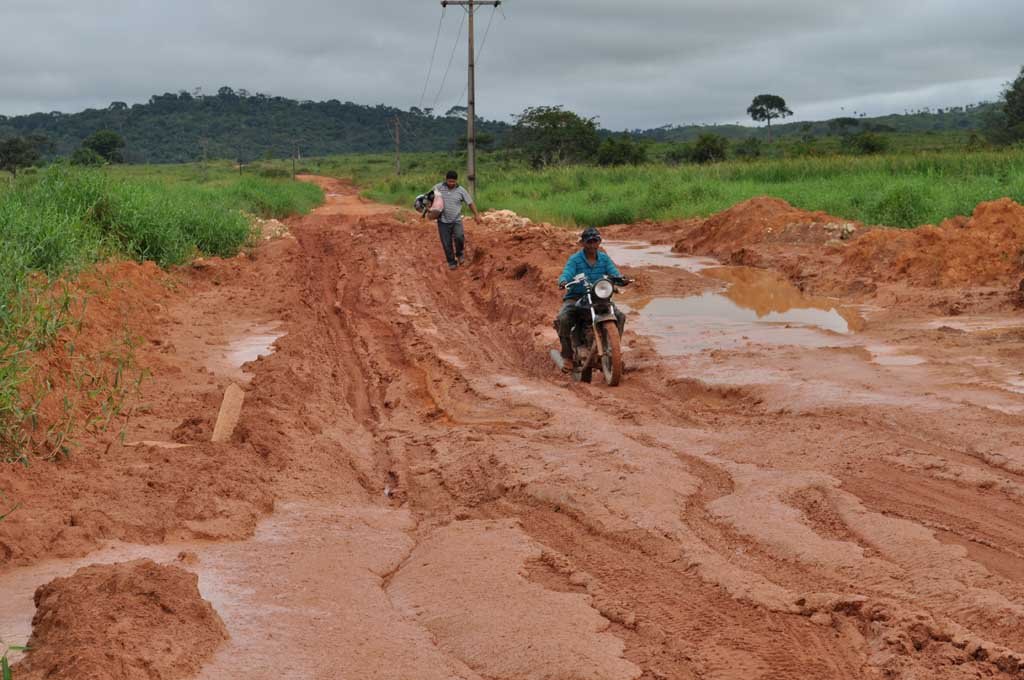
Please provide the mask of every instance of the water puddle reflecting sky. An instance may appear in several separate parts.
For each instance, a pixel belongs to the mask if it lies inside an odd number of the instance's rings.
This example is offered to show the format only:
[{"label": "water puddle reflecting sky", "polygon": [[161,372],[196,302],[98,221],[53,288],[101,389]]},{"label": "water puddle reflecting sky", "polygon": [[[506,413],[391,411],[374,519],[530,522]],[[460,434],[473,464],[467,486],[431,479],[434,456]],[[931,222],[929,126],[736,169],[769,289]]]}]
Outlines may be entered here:
[{"label": "water puddle reflecting sky", "polygon": [[695,273],[710,268],[722,266],[717,260],[707,257],[687,256],[672,252],[670,245],[654,245],[646,243],[626,242],[603,242],[602,249],[620,266],[636,267],[659,266],[680,268]]},{"label": "water puddle reflecting sky", "polygon": [[274,322],[254,324],[247,328],[244,333],[236,336],[217,352],[209,357],[206,367],[215,373],[226,375],[239,382],[249,382],[252,378],[252,374],[244,370],[243,366],[249,362],[255,361],[261,356],[268,356],[274,352],[274,343],[287,333],[280,329],[281,322]]},{"label": "water puddle reflecting sky", "polygon": [[621,243],[610,244],[606,249],[620,267],[675,266],[720,281],[726,286],[724,290],[685,297],[621,298],[622,306],[635,313],[632,322],[638,331],[655,338],[660,352],[671,355],[688,354],[710,349],[733,349],[751,344],[792,345],[819,347],[845,344],[843,337],[863,328],[864,320],[855,310],[840,306],[835,300],[805,295],[785,278],[771,271],[744,267],[724,267],[709,258],[686,258],[671,253],[670,246]]}]

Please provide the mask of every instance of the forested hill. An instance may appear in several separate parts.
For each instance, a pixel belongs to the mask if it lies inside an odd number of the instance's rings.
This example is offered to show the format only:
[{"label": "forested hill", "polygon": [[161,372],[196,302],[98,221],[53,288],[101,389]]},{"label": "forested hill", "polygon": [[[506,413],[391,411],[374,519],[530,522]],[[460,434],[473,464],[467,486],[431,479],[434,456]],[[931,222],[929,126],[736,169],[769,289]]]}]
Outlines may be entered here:
[{"label": "forested hill", "polygon": [[[292,100],[223,87],[216,95],[198,96],[185,92],[153,95],[148,103],[129,106],[122,102],[114,102],[104,109],[89,109],[79,113],[41,113],[12,117],[0,116],[0,138],[41,133],[55,143],[55,155],[69,155],[87,137],[98,130],[111,129],[126,138],[125,159],[129,162],[163,163],[196,160],[202,156],[202,142],[206,140],[208,157],[253,160],[266,156],[288,157],[297,144],[303,156],[356,152],[379,152],[395,148],[389,127],[397,114],[402,121],[401,142],[404,151],[453,150],[467,129],[464,115],[436,116],[414,109],[411,113],[383,105],[369,106],[334,100],[318,102]],[[506,123],[482,121],[477,130],[499,139],[508,127]]]},{"label": "forested hill", "polygon": [[[10,117],[0,115],[0,139],[41,133],[55,144],[50,155],[69,156],[85,138],[99,130],[111,129],[126,139],[125,161],[161,163],[192,161],[202,157],[204,142],[208,157],[253,160],[267,156],[289,157],[297,146],[303,156],[361,152],[382,152],[394,149],[391,127],[396,114],[400,118],[402,150],[413,151],[456,150],[465,134],[465,109],[454,109],[443,117],[417,108],[407,111],[383,105],[371,106],[333,100],[318,102],[294,100],[223,87],[214,95],[192,94],[184,91],[152,96],[147,104],[111,103],[108,107],[71,114],[52,112]],[[897,133],[916,132],[971,131],[981,129],[993,103],[867,118],[860,116],[815,122],[777,123],[771,127],[776,137],[832,134],[860,130]],[[689,141],[708,131],[729,138],[764,137],[767,129],[750,125],[671,125],[649,130],[631,130],[632,135],[654,141]],[[478,127],[482,147],[489,141],[498,146],[511,127],[505,122],[481,121]],[[613,134],[603,129],[601,135]]]}]

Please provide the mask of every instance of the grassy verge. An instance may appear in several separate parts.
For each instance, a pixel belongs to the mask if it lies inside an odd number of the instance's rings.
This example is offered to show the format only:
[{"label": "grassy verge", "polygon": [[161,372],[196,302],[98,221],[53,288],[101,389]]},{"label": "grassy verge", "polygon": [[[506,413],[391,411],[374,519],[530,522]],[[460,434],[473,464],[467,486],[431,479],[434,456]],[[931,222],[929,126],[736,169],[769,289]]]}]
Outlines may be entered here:
[{"label": "grassy verge", "polygon": [[[69,278],[103,259],[118,257],[154,261],[163,266],[184,263],[199,254],[233,257],[251,238],[251,227],[246,212],[263,217],[279,217],[307,211],[322,200],[322,191],[313,185],[255,177],[223,178],[200,184],[183,177],[148,176],[122,171],[80,170],[57,166],[22,178],[0,190],[0,444],[3,459],[27,461],[28,450],[37,448],[25,424],[34,424],[37,406],[45,395],[25,394],[28,382],[45,385],[48,381],[32,381],[29,354],[51,344],[81,306],[66,284]],[[112,402],[102,408],[107,417],[124,387],[126,361],[122,355],[114,367],[110,385],[83,384],[91,393],[106,394]],[[53,450],[61,451],[67,434],[64,427]]]},{"label": "grassy verge", "polygon": [[[804,209],[826,211],[838,217],[873,224],[906,227],[938,222],[955,215],[970,214],[978,203],[1007,196],[1024,204],[1024,149],[995,152],[968,152],[961,150],[926,153],[732,161],[704,166],[653,163],[636,167],[607,168],[580,166],[534,171],[498,153],[480,156],[478,204],[483,208],[507,208],[535,220],[569,226],[626,223],[642,220],[665,220],[710,215],[756,195],[776,196]],[[385,154],[340,156],[305,160],[303,166],[314,173],[350,178],[364,187],[366,197],[404,206],[441,179],[448,168],[463,169],[465,160],[453,154],[428,153],[403,155],[403,176],[394,177],[394,158]]]},{"label": "grassy verge", "polygon": [[[649,165],[617,168],[573,167],[536,171],[500,164],[480,164],[480,206],[507,208],[534,219],[566,225],[601,225],[648,220],[661,220],[710,215],[752,197],[762,195],[776,196],[804,209],[826,211],[843,219],[908,228],[972,212],[978,203],[1006,196],[1024,203],[1024,150],[999,153],[948,153],[870,157],[836,157],[723,163],[707,166],[681,166]],[[436,163],[430,171],[415,171],[399,177],[372,179],[365,193],[373,199],[404,205],[438,181],[444,166]]]}]

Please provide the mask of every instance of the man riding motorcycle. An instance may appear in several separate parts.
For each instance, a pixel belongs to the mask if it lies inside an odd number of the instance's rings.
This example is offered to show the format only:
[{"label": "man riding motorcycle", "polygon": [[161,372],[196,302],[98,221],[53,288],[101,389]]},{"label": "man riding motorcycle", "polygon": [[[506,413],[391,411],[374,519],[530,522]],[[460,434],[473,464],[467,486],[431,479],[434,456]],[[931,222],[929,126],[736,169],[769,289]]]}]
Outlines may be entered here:
[{"label": "man riding motorcycle", "polygon": [[[595,227],[588,227],[581,234],[579,239],[583,246],[581,250],[570,256],[558,280],[560,288],[567,288],[562,307],[557,318],[558,333],[561,346],[562,371],[568,373],[572,372],[574,360],[572,342],[572,328],[578,322],[584,322],[586,310],[576,306],[576,301],[583,295],[582,284],[570,282],[578,275],[583,273],[588,282],[595,283],[603,276],[608,276],[614,279],[622,279],[621,274],[609,256],[598,248],[603,238]],[[615,313],[619,334],[624,331],[625,315],[616,308]]]}]

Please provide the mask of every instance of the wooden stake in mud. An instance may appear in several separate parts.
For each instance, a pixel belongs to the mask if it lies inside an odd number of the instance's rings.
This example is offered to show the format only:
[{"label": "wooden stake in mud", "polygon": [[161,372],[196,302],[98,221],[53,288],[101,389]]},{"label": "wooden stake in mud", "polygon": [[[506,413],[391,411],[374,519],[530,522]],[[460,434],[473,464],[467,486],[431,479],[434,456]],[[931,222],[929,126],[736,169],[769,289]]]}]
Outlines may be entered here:
[{"label": "wooden stake in mud", "polygon": [[476,200],[476,164],[475,153],[476,149],[475,128],[475,58],[474,35],[474,15],[476,6],[500,6],[502,0],[442,0],[441,6],[446,7],[450,5],[459,6],[464,6],[468,8],[468,83],[467,96],[467,177],[471,194]]}]

